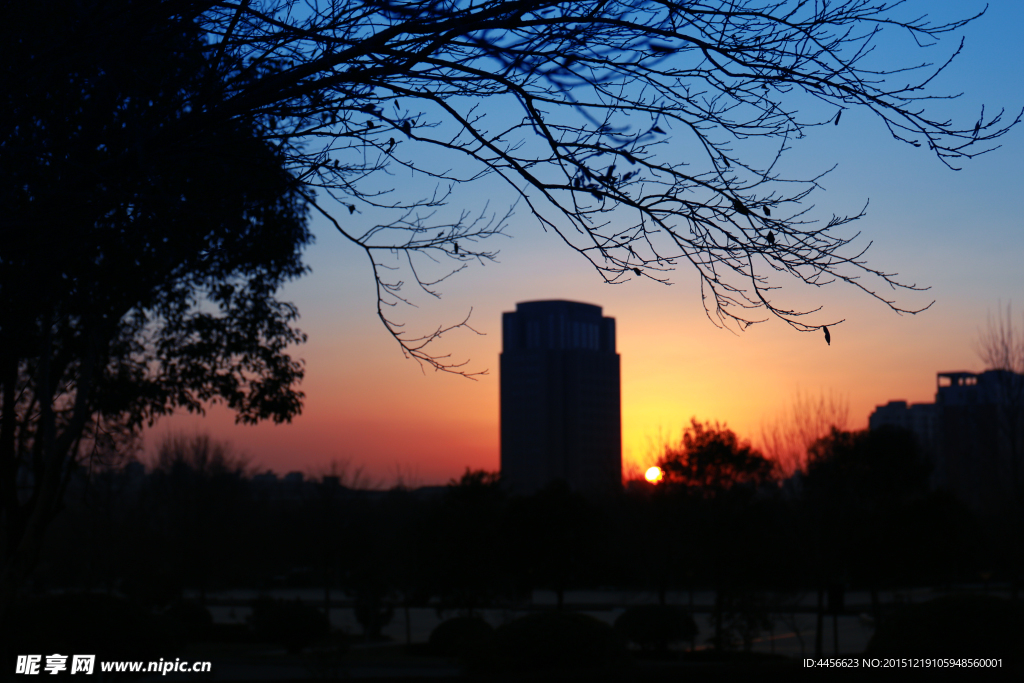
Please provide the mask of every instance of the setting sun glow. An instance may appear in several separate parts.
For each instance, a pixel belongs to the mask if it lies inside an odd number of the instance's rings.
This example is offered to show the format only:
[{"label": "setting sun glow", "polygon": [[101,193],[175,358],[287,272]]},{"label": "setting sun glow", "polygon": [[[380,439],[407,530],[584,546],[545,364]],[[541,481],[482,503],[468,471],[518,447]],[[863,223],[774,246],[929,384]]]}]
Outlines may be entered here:
[{"label": "setting sun glow", "polygon": [[655,484],[661,481],[663,477],[663,473],[661,469],[656,466],[652,466],[646,471],[645,476],[647,481]]}]

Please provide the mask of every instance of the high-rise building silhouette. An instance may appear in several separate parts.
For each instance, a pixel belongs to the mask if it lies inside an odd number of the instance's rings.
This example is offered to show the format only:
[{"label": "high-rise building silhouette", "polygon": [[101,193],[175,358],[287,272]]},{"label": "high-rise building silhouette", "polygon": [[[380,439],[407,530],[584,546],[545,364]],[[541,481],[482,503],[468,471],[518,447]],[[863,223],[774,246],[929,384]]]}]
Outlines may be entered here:
[{"label": "high-rise building silhouette", "polygon": [[934,488],[949,490],[977,512],[996,513],[1001,502],[1014,495],[1012,488],[1016,472],[1015,465],[1024,449],[1024,375],[1004,370],[989,370],[981,373],[959,372],[938,372],[935,402],[909,405],[904,401],[890,401],[886,406],[878,406],[869,418],[869,428],[875,429],[885,425],[901,426],[913,432],[931,469],[931,484]]},{"label": "high-rise building silhouette", "polygon": [[500,358],[501,472],[503,482],[513,493],[530,494],[561,478],[575,491],[605,493],[621,490],[621,443],[620,358],[615,349],[615,319],[603,316],[601,307],[569,301],[553,300],[518,303],[515,312],[503,313],[503,350]]}]

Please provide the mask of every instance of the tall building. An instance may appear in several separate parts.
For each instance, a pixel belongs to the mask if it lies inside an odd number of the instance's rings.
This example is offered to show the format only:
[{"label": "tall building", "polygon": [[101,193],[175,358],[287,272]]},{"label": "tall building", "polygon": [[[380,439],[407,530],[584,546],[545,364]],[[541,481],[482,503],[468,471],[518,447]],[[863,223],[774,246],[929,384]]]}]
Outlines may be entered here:
[{"label": "tall building", "polygon": [[620,358],[615,349],[615,320],[602,315],[601,307],[569,301],[553,300],[518,303],[515,312],[503,313],[503,350],[500,357],[501,473],[503,482],[513,493],[530,494],[558,479],[564,480],[574,491],[603,493],[621,490],[621,443]]},{"label": "tall building", "polygon": [[903,401],[893,401],[876,409],[868,420],[871,430],[886,424],[901,426],[912,431],[932,467],[931,480],[933,487],[950,490],[975,510],[984,511],[994,510],[1010,495],[1012,484],[1024,444],[1024,376],[1004,370],[990,370],[981,373],[959,372],[938,372],[935,403],[908,405]]}]

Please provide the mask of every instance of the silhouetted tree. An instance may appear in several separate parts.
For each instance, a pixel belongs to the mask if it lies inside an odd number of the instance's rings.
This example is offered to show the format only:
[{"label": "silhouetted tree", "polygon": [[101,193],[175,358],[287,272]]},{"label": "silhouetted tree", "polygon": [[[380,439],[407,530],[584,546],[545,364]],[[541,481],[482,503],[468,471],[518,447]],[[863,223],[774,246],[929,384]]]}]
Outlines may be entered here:
[{"label": "silhouetted tree", "polygon": [[760,441],[766,457],[775,463],[781,476],[786,477],[806,472],[809,448],[818,440],[829,435],[832,429],[846,430],[849,410],[846,398],[833,393],[821,394],[815,397],[797,390],[789,406],[780,411],[771,422],[762,425]]},{"label": "silhouetted tree", "polygon": [[[395,488],[382,501],[360,514],[347,509],[343,522],[348,534],[354,540],[342,543],[338,549],[339,557],[351,567],[346,583],[347,591],[354,597],[357,620],[363,625],[365,634],[370,638],[378,636],[382,627],[392,618],[396,601],[402,606],[407,645],[412,642],[411,607],[426,605],[437,583],[432,581],[432,562],[435,558],[434,543],[438,535],[446,530],[433,528],[428,504],[415,498],[407,489]],[[448,529],[454,535],[459,535],[456,529]]]},{"label": "silhouetted tree", "polygon": [[878,589],[896,577],[894,570],[907,558],[903,550],[915,547],[916,538],[921,538],[920,529],[913,533],[904,524],[907,505],[926,497],[929,468],[919,453],[914,434],[904,429],[885,425],[877,430],[852,432],[835,430],[812,446],[804,486],[805,503],[804,514],[808,538],[812,539],[812,560],[818,591],[818,636],[815,655],[820,655],[825,590],[831,586],[837,591],[855,574],[869,586],[875,613],[879,617]]},{"label": "silhouetted tree", "polygon": [[748,485],[757,486],[770,480],[774,472],[774,465],[753,448],[749,443],[740,441],[736,434],[723,425],[700,422],[695,417],[684,431],[679,444],[667,447],[658,462],[668,485],[682,485],[694,488],[712,497],[737,485]]},{"label": "silhouetted tree", "polygon": [[411,607],[427,605],[430,597],[430,575],[422,565],[424,558],[431,554],[424,547],[426,524],[425,520],[427,504],[416,499],[408,490],[397,488],[390,492],[386,504],[388,515],[384,521],[385,528],[381,540],[386,546],[390,581],[401,602],[405,625],[406,645],[412,645]]},{"label": "silhouetted tree", "polygon": [[[840,259],[851,241],[834,230],[863,215],[833,216],[826,226],[811,225],[799,204],[821,178],[820,174],[795,185],[774,170],[782,152],[814,126],[839,124],[842,111],[873,113],[896,139],[928,150],[949,166],[982,151],[1007,130],[999,114],[958,126],[924,110],[931,82],[948,62],[922,71],[916,82],[906,83],[907,63],[887,67],[865,61],[891,32],[918,48],[964,26],[971,18],[944,23],[902,18],[897,3],[844,0],[827,4],[750,0],[552,2],[548,0],[413,0],[360,3],[313,3],[298,13],[284,0],[211,6],[197,19],[215,40],[208,50],[256,65],[274,61],[285,68],[254,83],[227,81],[232,97],[218,113],[225,117],[259,109],[277,117],[276,133],[305,182],[324,190],[316,205],[355,246],[365,251],[377,278],[380,317],[409,355],[433,366],[453,368],[449,360],[431,355],[424,346],[438,334],[412,339],[388,316],[387,307],[406,296],[392,267],[403,265],[410,280],[429,292],[444,275],[430,259],[452,260],[454,269],[494,256],[476,242],[502,230],[505,219],[464,212],[450,221],[434,215],[460,182],[494,174],[508,184],[540,225],[553,230],[611,283],[635,276],[667,282],[671,270],[682,261],[697,268],[712,320],[742,328],[759,319],[751,309],[763,308],[801,331],[821,327],[775,301],[766,276],[776,271],[815,286],[833,279],[846,280],[900,311],[868,282],[895,286],[895,276],[870,268],[856,248]],[[392,196],[377,172],[398,166],[438,187],[419,196]],[[396,217],[360,227],[349,217],[357,211],[390,208]],[[812,115],[803,107],[823,104]]]},{"label": "silhouetted tree", "polygon": [[615,518],[618,528],[617,541],[623,554],[627,572],[655,592],[661,605],[667,604],[667,592],[686,583],[692,591],[701,548],[695,541],[698,537],[696,501],[675,487],[659,485],[632,491],[625,496]]},{"label": "silhouetted tree", "polygon": [[712,619],[715,629],[713,641],[716,649],[723,649],[730,645],[730,623],[737,622],[730,615],[739,602],[745,600],[741,613],[755,602],[753,591],[759,581],[756,562],[764,562],[765,516],[758,514],[757,492],[761,486],[771,481],[775,466],[723,425],[698,422],[695,417],[684,431],[678,445],[666,448],[658,463],[666,475],[662,485],[677,487],[681,493],[695,499],[689,524],[699,530],[698,542],[706,556],[705,562],[716,592]]},{"label": "silhouetted tree", "polygon": [[[236,3],[145,2],[147,12],[94,21],[97,12],[70,5],[62,16],[85,16],[62,45],[111,45],[108,36],[194,25],[207,39],[202,51],[211,69],[202,98],[174,124],[180,139],[261,117],[261,135],[283,153],[297,178],[319,191],[313,205],[371,262],[378,291],[378,315],[409,356],[436,367],[459,371],[458,365],[427,347],[444,329],[419,338],[403,332],[388,308],[408,296],[402,280],[432,293],[449,272],[494,256],[477,242],[502,231],[510,213],[468,210],[452,216],[436,213],[463,181],[493,176],[505,182],[541,226],[552,229],[612,283],[635,275],[667,282],[672,268],[683,262],[697,268],[712,320],[742,328],[755,321],[759,307],[802,330],[822,327],[777,301],[766,276],[777,271],[814,286],[841,279],[902,310],[878,291],[896,283],[895,275],[873,269],[836,229],[861,216],[833,216],[825,226],[814,225],[801,204],[823,175],[812,172],[798,183],[776,171],[781,153],[816,125],[839,125],[842,111],[871,113],[896,139],[925,149],[949,166],[992,148],[1009,127],[998,114],[959,124],[932,110],[944,96],[931,85],[950,60],[883,64],[867,57],[899,35],[913,48],[933,43],[977,17],[947,22],[902,18],[898,3],[843,0],[826,5],[759,0],[614,1],[486,0],[387,0],[371,3],[308,3],[298,12],[289,0],[259,0]],[[35,71],[61,73],[75,54],[69,49],[34,52],[35,62],[11,63],[28,79]],[[399,167],[437,188],[396,195],[386,174]],[[40,33],[35,15],[27,27],[8,22],[14,36]],[[132,128],[146,144],[131,147],[148,156],[151,128]]]},{"label": "silhouetted tree", "polygon": [[532,496],[514,499],[509,505],[508,522],[504,532],[511,545],[512,562],[520,566],[520,584],[531,589],[542,588],[554,591],[558,609],[563,609],[565,591],[587,584],[595,575],[608,554],[601,541],[607,526],[597,505],[578,493],[571,491],[565,480],[556,480]]},{"label": "silhouetted tree", "polygon": [[901,428],[887,425],[875,430],[854,432],[835,430],[812,446],[807,478],[808,490],[849,509],[854,505],[865,511],[880,510],[914,497],[921,497],[927,490],[929,468],[920,453],[912,432]]},{"label": "silhouetted tree", "polygon": [[[249,493],[246,477],[250,466],[247,456],[234,453],[228,443],[215,440],[204,434],[191,435],[170,434],[158,446],[153,474],[149,482],[149,495],[159,495],[163,503],[158,519],[168,536],[165,541],[171,550],[163,550],[159,566],[177,567],[182,585],[198,589],[200,603],[205,604],[206,592],[217,578],[244,577],[245,560],[238,555],[241,550],[239,527],[247,512]],[[136,580],[145,581],[144,568]],[[189,552],[180,552],[186,546]]]},{"label": "silhouetted tree", "polygon": [[266,137],[271,118],[258,110],[203,126],[229,96],[222,69],[235,72],[234,84],[266,76],[270,65],[241,66],[231,54],[215,60],[191,7],[174,2],[66,2],[6,10],[0,36],[12,49],[3,66],[0,198],[3,204],[0,278],[0,617],[35,562],[44,530],[57,511],[75,464],[93,455],[109,435],[129,433],[178,407],[201,412],[205,403],[219,400],[235,411],[240,421],[287,420],[300,411],[302,394],[295,389],[303,368],[285,350],[305,337],[291,326],[297,310],[273,297],[280,284],[303,273],[299,250],[310,241],[303,188],[286,168],[288,154]]},{"label": "silhouetted tree", "polygon": [[1024,578],[1024,326],[1019,327],[1013,323],[1011,305],[1007,304],[1005,312],[1000,309],[994,317],[990,314],[985,328],[979,332],[976,351],[988,370],[995,370],[999,395],[995,399],[996,425],[995,452],[990,454],[997,470],[997,476],[1008,490],[1009,500],[998,524],[998,534],[1011,541],[1006,546],[1015,597]]},{"label": "silhouetted tree", "polygon": [[327,617],[311,606],[298,601],[276,600],[262,595],[252,603],[252,613],[249,618],[257,637],[266,641],[283,644],[291,654],[297,654],[311,643],[329,633],[330,629]]},{"label": "silhouetted tree", "polygon": [[428,574],[432,593],[440,598],[440,611],[455,610],[464,615],[471,616],[511,590],[509,571],[499,536],[505,504],[504,495],[499,486],[498,473],[467,470],[460,480],[450,482],[443,497],[426,518],[424,533],[424,569]]}]

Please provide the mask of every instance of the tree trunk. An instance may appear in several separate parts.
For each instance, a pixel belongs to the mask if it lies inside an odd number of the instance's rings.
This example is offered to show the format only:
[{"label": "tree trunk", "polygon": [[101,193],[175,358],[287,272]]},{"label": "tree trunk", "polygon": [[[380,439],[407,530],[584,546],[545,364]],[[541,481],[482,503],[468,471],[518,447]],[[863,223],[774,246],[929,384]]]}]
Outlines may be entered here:
[{"label": "tree trunk", "polygon": [[723,624],[723,618],[722,591],[721,587],[716,587],[715,600],[713,610],[714,632],[713,643],[716,651],[722,651],[724,625]]},{"label": "tree trunk", "polygon": [[[689,586],[689,607],[691,618],[694,614],[694,590],[692,581]],[[695,651],[696,647],[696,638],[697,636],[696,631],[690,640],[691,644],[691,651]]]},{"label": "tree trunk", "polygon": [[[13,598],[14,587],[8,579],[12,554],[20,537],[21,516],[16,493],[15,438],[15,387],[17,380],[18,362],[16,356],[4,354],[3,366],[0,370],[0,382],[3,386],[2,397],[2,413],[0,413],[0,504],[2,508],[0,512],[0,629],[5,623],[5,614]],[[4,632],[0,631],[0,641],[7,642]]]},{"label": "tree trunk", "polygon": [[[16,498],[13,503],[3,502],[16,510],[17,526],[3,530],[7,537],[3,539],[3,555],[0,559],[0,634],[4,629],[9,611],[17,592],[27,580],[38,559],[46,529],[59,509],[63,495],[64,475],[73,446],[78,443],[91,412],[89,404],[100,345],[98,333],[94,325],[88,325],[83,334],[88,339],[81,363],[71,417],[61,433],[57,435],[50,375],[50,366],[52,351],[52,334],[48,331],[44,333],[36,386],[40,416],[33,446],[41,463],[29,501],[21,506]],[[8,524],[15,520],[7,519]]]},{"label": "tree trunk", "polygon": [[824,589],[820,584],[817,590],[816,626],[815,643],[815,658],[820,659],[823,655],[823,637],[824,615]]},{"label": "tree trunk", "polygon": [[330,553],[325,546],[324,559],[324,612],[329,624],[330,626],[330,586],[331,572]]},{"label": "tree trunk", "polygon": [[834,654],[838,656],[839,652],[839,643],[838,620],[839,616],[838,611],[833,611],[832,619],[833,625],[833,648]]}]

